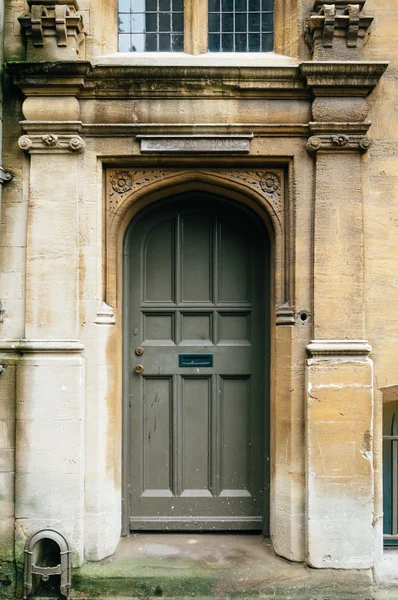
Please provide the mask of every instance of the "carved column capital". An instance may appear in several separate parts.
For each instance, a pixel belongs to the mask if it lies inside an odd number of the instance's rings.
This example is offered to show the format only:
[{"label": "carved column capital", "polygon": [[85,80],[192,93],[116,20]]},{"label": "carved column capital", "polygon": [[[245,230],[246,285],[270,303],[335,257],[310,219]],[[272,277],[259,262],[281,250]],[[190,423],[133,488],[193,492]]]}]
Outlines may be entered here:
[{"label": "carved column capital", "polygon": [[371,147],[372,143],[371,139],[367,136],[353,134],[337,133],[333,133],[329,134],[325,134],[312,136],[308,139],[306,147],[308,152],[313,153],[320,151],[326,152],[334,151],[332,152],[341,151],[355,151],[366,152]]},{"label": "carved column capital", "polygon": [[52,134],[38,135],[24,135],[19,138],[18,143],[20,148],[27,153],[68,153],[66,152],[82,153],[85,148],[85,141],[78,135],[59,135],[50,133]]},{"label": "carved column capital", "polygon": [[83,15],[78,12],[79,7],[77,0],[27,0],[31,11],[18,18],[27,41],[27,61],[50,60],[78,60],[84,58],[84,48],[85,36]]},{"label": "carved column capital", "polygon": [[305,37],[307,43],[313,51],[315,60],[346,59],[353,60],[361,57],[363,43],[368,30],[374,18],[361,14],[366,0],[354,0],[353,4],[345,0],[333,0],[326,2],[322,0],[314,0],[313,13],[306,22]]}]

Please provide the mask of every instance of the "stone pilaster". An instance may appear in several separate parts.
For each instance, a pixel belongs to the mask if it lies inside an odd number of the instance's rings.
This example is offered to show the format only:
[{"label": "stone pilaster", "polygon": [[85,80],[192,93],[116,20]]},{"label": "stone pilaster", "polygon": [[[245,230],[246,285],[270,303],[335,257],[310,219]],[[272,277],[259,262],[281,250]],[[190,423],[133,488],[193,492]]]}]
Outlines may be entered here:
[{"label": "stone pilaster", "polygon": [[305,63],[301,67],[315,96],[312,109],[311,135],[306,148],[314,157],[315,163],[313,327],[314,341],[309,344],[306,374],[306,456],[307,562],[314,567],[348,569],[373,567],[375,537],[373,529],[374,494],[373,451],[373,364],[368,356],[372,348],[365,339],[363,204],[363,167],[362,155],[372,144],[366,133],[369,127],[365,97],[374,86],[386,65],[358,63]]},{"label": "stone pilaster", "polygon": [[[83,560],[84,534],[84,364],[82,356],[83,345],[79,341],[79,242],[78,209],[79,158],[84,149],[84,142],[71,124],[74,111],[65,114],[65,122],[52,122],[50,130],[44,125],[32,120],[24,129],[28,132],[19,139],[19,147],[30,156],[29,199],[26,268],[25,339],[1,344],[21,355],[17,364],[16,385],[17,390],[16,417],[16,559],[20,560],[26,537],[42,527],[52,527],[64,535],[72,545],[74,565]],[[40,113],[44,99],[38,97],[35,116],[35,99],[29,99],[26,110],[32,119]],[[69,108],[75,104],[65,98],[64,106]]]}]

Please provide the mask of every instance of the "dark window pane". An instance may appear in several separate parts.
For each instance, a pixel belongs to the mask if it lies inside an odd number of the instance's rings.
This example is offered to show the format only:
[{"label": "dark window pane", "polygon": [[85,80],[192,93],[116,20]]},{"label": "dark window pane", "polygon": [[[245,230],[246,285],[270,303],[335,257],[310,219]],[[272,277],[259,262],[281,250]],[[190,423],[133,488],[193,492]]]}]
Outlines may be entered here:
[{"label": "dark window pane", "polygon": [[249,51],[252,52],[260,52],[261,50],[260,44],[261,42],[260,38],[260,34],[254,34],[252,33],[248,35],[249,47]]},{"label": "dark window pane", "polygon": [[176,13],[172,15],[172,22],[173,32],[183,32],[183,14],[181,13]]},{"label": "dark window pane", "polygon": [[233,0],[222,0],[222,9],[224,12],[228,11],[232,12],[234,9]]},{"label": "dark window pane", "polygon": [[273,50],[273,34],[263,34],[262,37],[262,52],[268,52]]},{"label": "dark window pane", "polygon": [[146,24],[146,31],[152,32],[156,32],[157,30],[157,14],[154,14],[150,13],[146,15],[146,20],[145,18]]},{"label": "dark window pane", "polygon": [[247,11],[247,0],[235,0],[235,11]]},{"label": "dark window pane", "polygon": [[272,32],[273,30],[273,14],[271,13],[266,13],[262,15],[262,31],[265,32]]},{"label": "dark window pane", "polygon": [[274,0],[262,0],[262,10],[265,11],[273,11],[274,9]]},{"label": "dark window pane", "polygon": [[157,0],[146,0],[146,11],[157,11],[158,9],[157,4]]},{"label": "dark window pane", "polygon": [[159,10],[162,11],[170,11],[171,7],[170,4],[170,0],[159,0]]},{"label": "dark window pane", "polygon": [[123,35],[119,35],[119,52],[130,52],[131,49],[130,36],[129,34],[121,34]]},{"label": "dark window pane", "polygon": [[173,34],[172,37],[172,51],[179,52],[183,52],[184,50],[184,39],[183,35],[177,35]]},{"label": "dark window pane", "polygon": [[260,4],[261,0],[249,0],[249,11],[259,11],[260,9]]},{"label": "dark window pane", "polygon": [[171,51],[171,35],[169,34],[159,34],[159,51]]},{"label": "dark window pane", "polygon": [[220,35],[210,34],[208,40],[209,52],[219,52],[220,50]]},{"label": "dark window pane", "polygon": [[175,11],[183,11],[183,0],[172,0],[172,10]]},{"label": "dark window pane", "polygon": [[145,47],[145,51],[150,52],[155,52],[158,50],[157,45],[157,34],[148,34],[144,37],[146,38]]},{"label": "dark window pane", "polygon": [[225,34],[223,35],[222,36],[222,51],[226,52],[230,52],[234,51],[233,42],[233,35],[229,34]]},{"label": "dark window pane", "polygon": [[218,14],[209,14],[208,24],[209,30],[209,32],[219,32],[220,30],[220,15]]},{"label": "dark window pane", "polygon": [[260,30],[260,17],[261,17],[260,13],[249,13],[248,19],[249,19],[248,31],[251,32],[259,32]]},{"label": "dark window pane", "polygon": [[235,18],[235,31],[238,32],[247,32],[247,13],[236,13]]},{"label": "dark window pane", "polygon": [[119,0],[119,12],[130,12],[130,0]]},{"label": "dark window pane", "polygon": [[209,12],[216,12],[220,11],[220,0],[208,0],[208,8]]},{"label": "dark window pane", "polygon": [[222,15],[222,31],[225,32],[232,32],[233,30],[233,17],[234,17],[233,13],[226,13]]},{"label": "dark window pane", "polygon": [[235,39],[235,51],[238,52],[246,52],[247,50],[247,34],[236,34]]},{"label": "dark window pane", "polygon": [[159,13],[159,30],[165,32],[169,32],[170,30],[170,14],[166,13]]}]

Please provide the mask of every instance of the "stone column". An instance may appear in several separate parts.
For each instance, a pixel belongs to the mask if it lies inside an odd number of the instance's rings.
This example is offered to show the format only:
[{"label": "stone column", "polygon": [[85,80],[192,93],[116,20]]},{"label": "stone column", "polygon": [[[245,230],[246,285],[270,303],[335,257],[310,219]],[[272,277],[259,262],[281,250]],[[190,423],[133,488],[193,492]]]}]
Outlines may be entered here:
[{"label": "stone column", "polygon": [[[56,133],[52,131],[37,133],[40,125],[30,121],[26,126],[29,134],[20,137],[19,147],[30,155],[29,208],[27,242],[25,339],[19,342],[10,343],[22,356],[18,362],[17,375],[16,428],[16,556],[19,561],[26,537],[42,527],[52,527],[65,535],[72,547],[74,563],[79,564],[83,560],[84,449],[84,368],[81,354],[83,347],[78,339],[79,323],[79,250],[78,208],[79,156],[84,148],[84,142],[77,133]],[[38,114],[49,100],[57,111],[56,98],[28,98],[24,114]],[[75,107],[76,99],[61,98],[63,107]],[[69,122],[70,129],[70,117],[67,113],[63,118]]]},{"label": "stone column", "polygon": [[307,518],[307,562],[314,567],[350,569],[370,568],[374,561],[375,537],[373,527],[374,495],[373,448],[373,365],[369,355],[371,347],[365,339],[363,206],[362,155],[370,147],[370,139],[365,135],[370,123],[366,123],[367,107],[364,97],[374,86],[380,73],[376,64],[306,63],[301,67],[315,96],[312,111],[314,120],[310,125],[313,135],[306,146],[315,158],[314,250],[314,283],[313,294],[314,340],[308,347],[306,380]]}]

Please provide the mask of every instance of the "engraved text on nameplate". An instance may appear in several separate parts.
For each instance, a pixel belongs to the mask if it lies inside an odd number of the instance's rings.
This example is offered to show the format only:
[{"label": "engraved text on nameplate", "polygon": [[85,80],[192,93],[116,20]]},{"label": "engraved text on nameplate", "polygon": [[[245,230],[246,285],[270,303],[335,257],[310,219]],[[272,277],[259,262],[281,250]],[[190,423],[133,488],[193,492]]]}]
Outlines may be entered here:
[{"label": "engraved text on nameplate", "polygon": [[197,153],[209,152],[220,153],[248,153],[250,150],[250,138],[218,137],[200,137],[196,138],[190,137],[159,137],[155,138],[141,138],[141,152],[155,152],[184,153],[188,152]]}]

